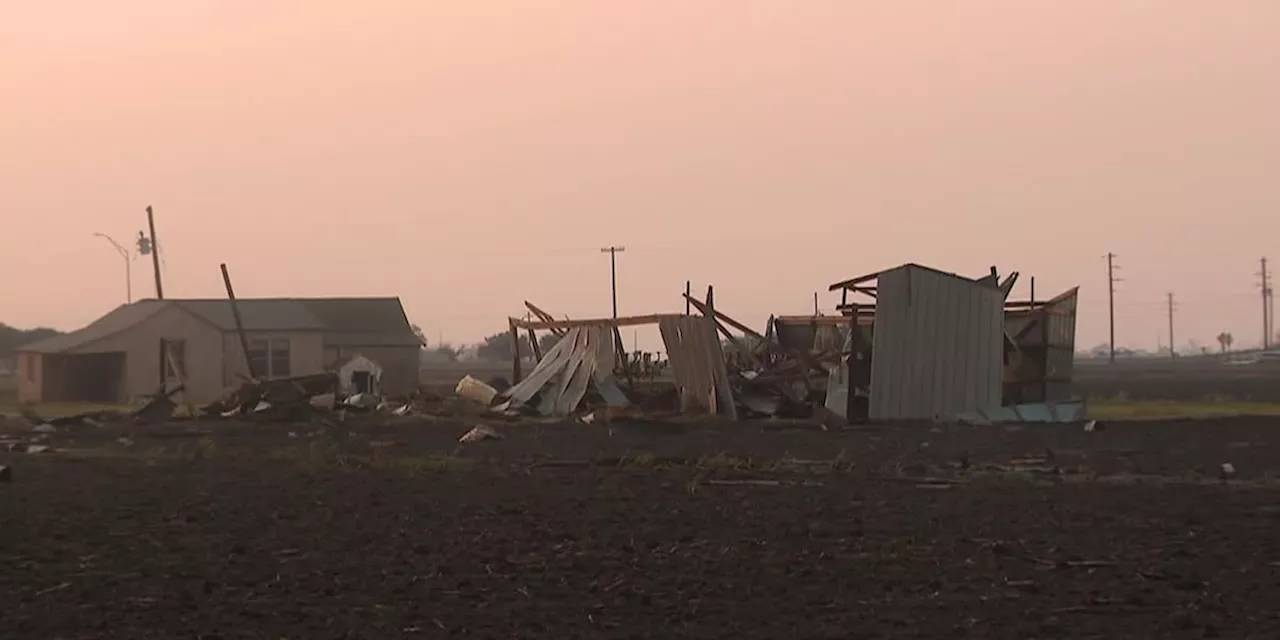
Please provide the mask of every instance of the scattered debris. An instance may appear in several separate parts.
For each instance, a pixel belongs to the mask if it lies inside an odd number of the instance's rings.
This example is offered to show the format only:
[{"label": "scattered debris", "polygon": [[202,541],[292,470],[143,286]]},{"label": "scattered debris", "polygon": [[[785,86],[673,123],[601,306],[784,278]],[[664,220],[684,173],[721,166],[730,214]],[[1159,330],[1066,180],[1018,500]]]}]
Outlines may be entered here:
[{"label": "scattered debris", "polygon": [[1236,468],[1229,462],[1225,462],[1220,465],[1220,478],[1225,481],[1230,479],[1236,475]]},{"label": "scattered debris", "polygon": [[503,436],[490,427],[483,425],[477,425],[462,436],[458,441],[462,443],[470,443],[488,440],[502,440]]},{"label": "scattered debris", "polygon": [[495,397],[499,394],[498,390],[492,386],[469,375],[466,375],[460,380],[455,388],[455,393],[459,396],[474,401],[479,404],[486,407],[491,406]]},{"label": "scattered debris", "polygon": [[10,467],[6,466],[0,465],[0,482],[12,482],[12,471]]}]

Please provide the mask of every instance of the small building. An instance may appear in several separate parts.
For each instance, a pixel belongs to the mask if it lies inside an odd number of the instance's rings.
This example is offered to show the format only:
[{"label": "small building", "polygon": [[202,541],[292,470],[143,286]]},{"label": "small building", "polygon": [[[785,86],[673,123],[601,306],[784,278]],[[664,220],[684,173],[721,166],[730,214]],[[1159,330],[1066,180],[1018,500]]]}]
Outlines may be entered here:
[{"label": "small building", "polygon": [[[830,289],[846,291],[842,311],[859,316],[859,324],[871,319],[869,352],[863,361],[869,361],[869,395],[866,414],[873,420],[948,418],[977,411],[990,411],[1001,407],[1004,342],[1004,290],[993,276],[973,279],[914,264],[908,264],[834,284]],[[862,305],[848,303],[847,292],[861,293],[873,297],[874,303]]]},{"label": "small building", "polygon": [[248,342],[248,362],[237,333],[231,303],[225,299],[148,299],[121,306],[79,330],[18,348],[18,395],[21,402],[129,402],[154,394],[162,385],[185,381],[187,402],[203,403],[217,399],[225,390],[250,374],[249,362],[257,377],[283,377],[335,370],[340,362],[356,353],[377,363],[381,370],[380,385],[386,395],[408,395],[418,388],[420,340],[412,329],[398,298],[268,298],[237,300]]},{"label": "small building", "polygon": [[382,393],[381,388],[382,368],[375,362],[361,355],[353,355],[340,364],[337,369],[339,389],[342,393],[347,395],[359,393],[377,395]]}]

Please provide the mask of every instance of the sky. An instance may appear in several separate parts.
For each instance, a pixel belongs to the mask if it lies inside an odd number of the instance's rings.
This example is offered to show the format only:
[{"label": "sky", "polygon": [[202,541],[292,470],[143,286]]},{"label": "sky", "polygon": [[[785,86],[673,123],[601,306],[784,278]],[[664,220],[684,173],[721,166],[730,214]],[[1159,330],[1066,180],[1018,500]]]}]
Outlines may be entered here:
[{"label": "sky", "polygon": [[[978,277],[994,266],[1035,280],[1038,298],[1080,285],[1079,347],[1107,340],[1107,252],[1117,255],[1116,332],[1120,345],[1152,347],[1167,340],[1166,293],[1175,294],[1175,343],[1212,346],[1219,331],[1233,332],[1236,348],[1261,341],[1260,257],[1280,258],[1280,81],[1280,4],[1272,0],[965,0],[961,1],[573,0],[46,0],[0,3],[0,251],[0,322],[76,329],[125,300],[125,263],[99,232],[129,247],[154,206],[167,297],[222,297],[219,263],[227,263],[239,296],[397,295],[431,341],[469,342],[503,329],[527,299],[558,316],[605,317],[610,313],[609,245],[617,245],[619,314],[680,311],[686,279],[698,293],[714,284],[718,309],[761,329],[768,315],[812,312],[814,291],[828,313],[838,301],[828,284],[909,261]],[[134,258],[134,295],[154,296],[149,261]]]}]

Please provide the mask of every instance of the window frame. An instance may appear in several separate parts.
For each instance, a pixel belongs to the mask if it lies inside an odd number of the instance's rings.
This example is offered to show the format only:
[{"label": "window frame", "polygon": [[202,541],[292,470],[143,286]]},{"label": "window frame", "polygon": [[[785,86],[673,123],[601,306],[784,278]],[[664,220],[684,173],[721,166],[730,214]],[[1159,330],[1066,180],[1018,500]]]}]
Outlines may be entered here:
[{"label": "window frame", "polygon": [[291,375],[292,367],[291,339],[282,337],[262,337],[249,340],[246,366],[254,373],[268,378],[287,377]]}]

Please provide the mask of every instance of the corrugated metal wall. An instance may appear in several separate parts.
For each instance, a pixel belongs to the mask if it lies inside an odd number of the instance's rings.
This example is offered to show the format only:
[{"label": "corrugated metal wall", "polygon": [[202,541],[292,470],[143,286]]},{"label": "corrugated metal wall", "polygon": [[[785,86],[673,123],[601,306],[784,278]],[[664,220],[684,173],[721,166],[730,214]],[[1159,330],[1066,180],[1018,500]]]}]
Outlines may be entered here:
[{"label": "corrugated metal wall", "polygon": [[1000,291],[980,285],[973,281],[912,264],[881,273],[878,278],[869,413],[871,419],[928,419],[937,416],[945,418],[961,413],[999,408],[1002,400],[1003,297]]}]

